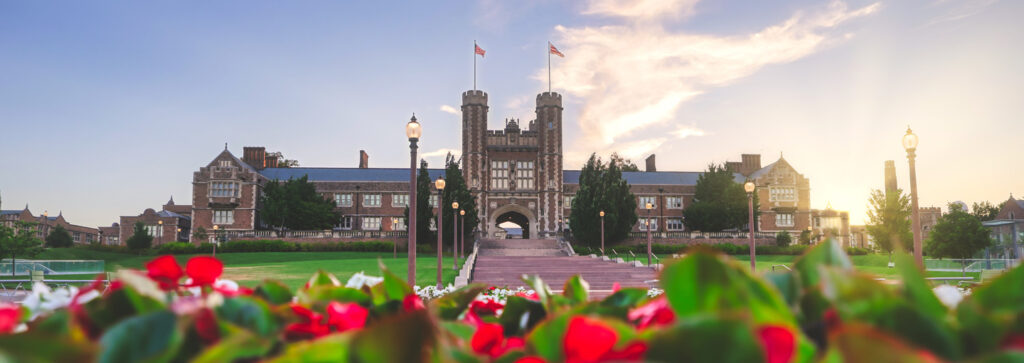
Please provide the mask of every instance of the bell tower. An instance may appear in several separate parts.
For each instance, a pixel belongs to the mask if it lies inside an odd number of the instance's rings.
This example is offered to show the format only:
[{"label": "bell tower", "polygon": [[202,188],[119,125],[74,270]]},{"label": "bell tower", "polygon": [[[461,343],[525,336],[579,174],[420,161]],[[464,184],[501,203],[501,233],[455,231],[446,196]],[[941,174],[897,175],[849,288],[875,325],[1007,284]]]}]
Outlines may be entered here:
[{"label": "bell tower", "polygon": [[[487,210],[486,198],[483,197],[487,181],[485,173],[486,154],[485,156],[488,109],[488,94],[480,90],[473,90],[462,93],[462,166],[463,177],[475,198],[481,217],[488,215]],[[486,231],[486,226],[480,225],[480,231]],[[486,218],[481,218],[481,223],[485,223]]]},{"label": "bell tower", "polygon": [[562,96],[554,92],[543,92],[537,96],[536,115],[536,126],[539,131],[538,170],[537,186],[540,200],[538,221],[540,232],[554,234],[558,232],[560,219],[565,226],[562,205],[563,165],[562,142]]}]

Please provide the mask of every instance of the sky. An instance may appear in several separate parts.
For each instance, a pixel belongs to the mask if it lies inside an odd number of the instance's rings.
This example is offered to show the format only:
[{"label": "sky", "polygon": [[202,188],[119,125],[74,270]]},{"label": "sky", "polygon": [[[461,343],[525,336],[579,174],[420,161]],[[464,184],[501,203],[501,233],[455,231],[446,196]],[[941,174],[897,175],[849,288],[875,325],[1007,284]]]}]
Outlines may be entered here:
[{"label": "sky", "polygon": [[[564,95],[565,169],[578,169],[589,154],[617,152],[641,164],[646,155],[657,154],[658,170],[701,171],[711,162],[738,161],[741,153],[760,153],[764,165],[783,157],[811,181],[811,206],[851,211],[851,224],[864,223],[870,189],[882,188],[884,160],[896,160],[899,187],[909,190],[907,161],[900,140],[909,125],[920,138],[916,165],[921,206],[943,206],[950,201],[1001,201],[1024,192],[1020,173],[1024,82],[1020,59],[1024,59],[1024,2],[1003,0],[757,1],[638,0],[514,1],[485,0],[440,2],[118,1],[0,2],[0,195],[3,209],[30,207],[34,213],[64,214],[71,223],[98,227],[161,205],[173,195],[179,204],[190,203],[192,173],[211,161],[226,145],[238,156],[244,146],[264,146],[306,166],[356,167],[359,149],[369,152],[371,168],[408,166],[408,146],[403,127],[414,112],[424,128],[420,151],[434,167],[461,144],[460,93],[473,88],[473,63],[476,58],[477,87],[489,93],[490,129],[502,128],[505,117],[532,120],[535,96],[548,88],[547,42],[552,42],[566,57],[551,59],[551,89]],[[488,53],[473,58],[474,40]]]}]

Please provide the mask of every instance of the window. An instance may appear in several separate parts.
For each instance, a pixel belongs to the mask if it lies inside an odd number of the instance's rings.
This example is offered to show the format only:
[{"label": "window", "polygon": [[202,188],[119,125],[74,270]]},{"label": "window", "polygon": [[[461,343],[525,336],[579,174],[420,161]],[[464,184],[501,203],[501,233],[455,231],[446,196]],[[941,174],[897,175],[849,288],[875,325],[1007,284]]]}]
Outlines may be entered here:
[{"label": "window", "polygon": [[73,235],[73,239],[74,243],[81,243],[81,233],[79,232],[74,232]]},{"label": "window", "polygon": [[646,208],[646,204],[649,203],[652,205],[652,209],[657,207],[657,197],[653,196],[642,196],[638,198],[638,208],[642,210]]},{"label": "window", "polygon": [[345,230],[350,230],[352,229],[353,219],[351,216],[345,216],[341,218],[340,222],[337,227],[337,228]]},{"label": "window", "polygon": [[334,200],[337,207],[348,207],[352,206],[352,194],[344,193],[334,193]]},{"label": "window", "polygon": [[497,189],[508,190],[508,161],[491,161],[491,189]]},{"label": "window", "polygon": [[430,230],[435,231],[437,230],[437,226],[436,222],[437,222],[436,218],[432,218],[434,219],[430,219],[430,223],[429,228]]},{"label": "window", "polygon": [[796,201],[796,189],[793,187],[772,187],[769,191],[769,201]]},{"label": "window", "polygon": [[684,227],[683,222],[681,218],[667,218],[666,221],[667,227],[666,225],[667,230],[672,231],[680,231],[684,230]]},{"label": "window", "polygon": [[363,194],[363,205],[367,207],[381,207],[381,194]]},{"label": "window", "polygon": [[232,165],[231,161],[227,160],[220,160],[218,165],[222,168],[228,168],[232,166]]},{"label": "window", "polygon": [[666,207],[670,209],[682,209],[683,207],[683,198],[681,197],[673,197],[669,196],[671,197],[666,197]]},{"label": "window", "polygon": [[649,225],[651,231],[658,231],[657,218],[639,218],[638,221],[639,225],[638,227],[640,231],[647,231]]},{"label": "window", "polygon": [[516,188],[520,190],[534,189],[534,161],[516,161]]},{"label": "window", "polygon": [[213,223],[218,225],[223,224],[234,224],[233,215],[233,210],[215,210],[214,212]]},{"label": "window", "polygon": [[392,201],[391,205],[394,207],[403,207],[408,206],[409,202],[409,194],[392,194]]},{"label": "window", "polygon": [[572,207],[572,203],[574,196],[565,196],[564,199],[564,208],[570,208]]},{"label": "window", "polygon": [[776,216],[776,226],[786,227],[790,227],[794,226],[794,221],[793,214],[783,213],[777,213]]},{"label": "window", "polygon": [[146,231],[149,236],[154,237],[155,237],[159,236],[160,232],[160,225],[147,225],[146,227]]},{"label": "window", "polygon": [[396,218],[392,218],[392,225],[391,229],[395,231],[402,231],[406,230],[405,218],[394,217]]},{"label": "window", "polygon": [[363,217],[362,224],[362,230],[381,230],[381,217]]},{"label": "window", "polygon": [[434,194],[431,194],[429,200],[429,202],[430,206],[436,208],[438,205],[438,196]]},{"label": "window", "polygon": [[212,197],[238,197],[238,190],[237,183],[231,182],[211,182],[209,196]]}]

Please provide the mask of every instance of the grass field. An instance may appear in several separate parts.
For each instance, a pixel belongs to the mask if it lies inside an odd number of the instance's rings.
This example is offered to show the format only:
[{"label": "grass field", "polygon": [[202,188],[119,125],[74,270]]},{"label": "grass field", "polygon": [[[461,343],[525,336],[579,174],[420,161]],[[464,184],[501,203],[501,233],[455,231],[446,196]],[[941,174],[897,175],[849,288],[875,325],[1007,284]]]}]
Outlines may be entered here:
[{"label": "grass field", "polygon": [[[381,272],[378,266],[378,259],[384,263],[387,268],[403,279],[407,273],[407,260],[404,254],[400,254],[396,260],[391,253],[371,252],[252,252],[250,253],[224,253],[217,256],[225,265],[224,277],[236,281],[245,286],[254,286],[265,279],[275,279],[283,282],[293,289],[303,285],[318,269],[334,274],[343,282],[351,275],[361,271],[369,275],[380,276]],[[35,259],[79,259],[104,260],[106,271],[113,271],[124,268],[144,269],[144,264],[156,256],[151,255],[139,256],[128,254],[87,250],[83,249],[62,248],[47,250]],[[420,254],[417,258],[417,284],[421,286],[432,285],[436,282],[436,254],[430,255]],[[446,284],[453,282],[456,273],[453,269],[451,256],[445,256],[443,264],[442,281]],[[177,260],[184,266],[188,259],[195,255],[177,255]],[[60,278],[90,278],[90,276],[65,275]]]},{"label": "grass field", "polygon": [[[876,254],[871,254],[867,255],[850,256],[851,261],[858,270],[888,279],[898,279],[898,275],[896,269],[887,267],[889,259],[888,255]],[[755,267],[758,272],[771,271],[772,266],[781,265],[791,267],[798,256],[786,255],[763,255],[756,257]],[[960,272],[934,271],[927,271],[927,277],[958,277],[962,276]],[[745,255],[733,255],[733,257],[745,264],[749,264],[749,256]],[[978,272],[967,272],[966,276],[975,278],[976,280],[980,277]],[[671,258],[671,255],[658,255],[659,259]]]}]

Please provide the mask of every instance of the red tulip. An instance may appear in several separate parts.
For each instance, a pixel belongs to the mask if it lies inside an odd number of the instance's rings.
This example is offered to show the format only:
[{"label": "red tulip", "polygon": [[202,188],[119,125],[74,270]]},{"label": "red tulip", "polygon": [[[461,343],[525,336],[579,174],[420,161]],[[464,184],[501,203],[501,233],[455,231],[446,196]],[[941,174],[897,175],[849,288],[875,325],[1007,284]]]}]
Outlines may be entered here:
[{"label": "red tulip", "polygon": [[223,264],[215,258],[206,256],[192,257],[187,263],[186,268],[186,273],[192,280],[191,286],[210,286],[220,277],[223,272]]},{"label": "red tulip", "polygon": [[761,342],[766,363],[786,363],[792,361],[795,354],[795,348],[796,344],[794,332],[787,327],[775,325],[761,326],[757,331],[758,336]]},{"label": "red tulip", "polygon": [[300,316],[304,322],[300,323],[293,323],[286,326],[285,331],[286,338],[291,339],[308,339],[320,337],[329,334],[329,326],[323,324],[323,315],[314,312],[309,309],[297,304],[292,304],[290,307],[294,313]]},{"label": "red tulip", "polygon": [[470,344],[474,352],[487,355],[492,358],[496,358],[513,349],[518,349],[525,346],[525,341],[520,337],[512,337],[505,339],[503,331],[503,327],[499,324],[489,323],[482,323],[477,326],[476,331],[471,339]]},{"label": "red tulip", "polygon": [[196,314],[195,327],[196,331],[202,340],[207,344],[213,344],[220,340],[220,330],[215,316],[212,310],[208,308],[203,308]]},{"label": "red tulip", "polygon": [[22,315],[21,308],[17,305],[4,303],[0,305],[0,334],[8,334],[14,331],[14,330],[20,323]]},{"label": "red tulip", "polygon": [[146,264],[147,276],[158,283],[159,287],[164,291],[177,289],[180,286],[178,282],[184,274],[182,269],[173,256],[167,255],[155,258]]},{"label": "red tulip", "polygon": [[664,295],[640,307],[631,310],[628,315],[628,320],[636,323],[637,327],[642,329],[652,325],[667,325],[673,323],[676,317],[673,310],[670,308]]},{"label": "red tulip", "polygon": [[403,300],[403,310],[406,312],[411,312],[419,310],[425,309],[425,306],[421,298],[417,294],[413,293],[406,296]]},{"label": "red tulip", "polygon": [[357,304],[353,303],[343,304],[335,301],[330,303],[327,308],[328,321],[328,325],[333,326],[339,333],[351,329],[356,329],[364,327],[369,313],[369,310]]}]

